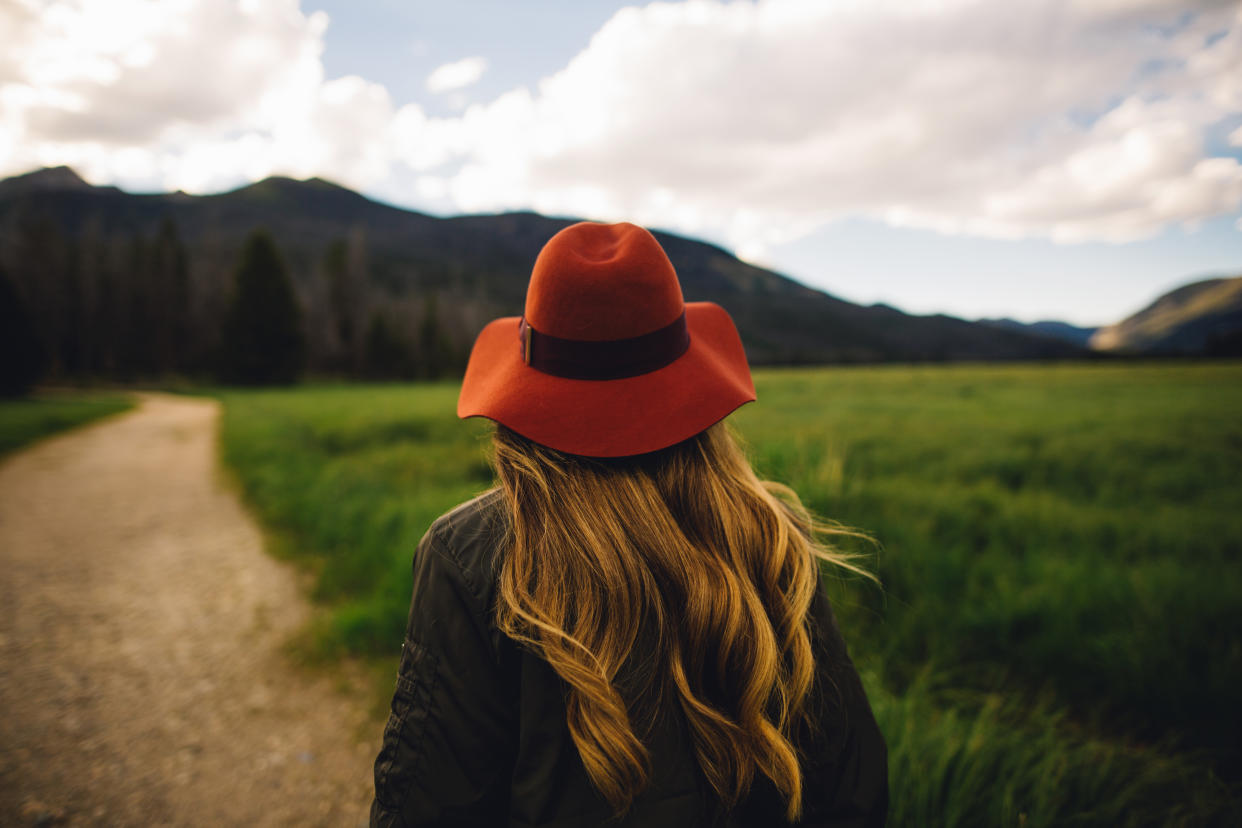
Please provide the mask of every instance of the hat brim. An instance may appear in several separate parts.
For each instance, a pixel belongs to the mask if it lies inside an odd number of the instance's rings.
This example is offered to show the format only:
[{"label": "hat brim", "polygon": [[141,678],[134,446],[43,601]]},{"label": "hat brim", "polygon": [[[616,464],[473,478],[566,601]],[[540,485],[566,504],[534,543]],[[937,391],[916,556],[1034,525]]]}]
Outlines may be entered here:
[{"label": "hat brim", "polygon": [[616,457],[645,453],[670,446],[701,432],[756,397],[743,346],[731,318],[723,308],[707,301],[684,304],[691,345],[677,360],[655,371],[624,379],[602,380],[567,379],[544,373],[527,365],[522,359],[518,332],[521,317],[505,317],[492,321],[480,333],[471,352],[456,410],[460,418],[484,417],[497,422],[538,443],[563,452],[594,457]]}]

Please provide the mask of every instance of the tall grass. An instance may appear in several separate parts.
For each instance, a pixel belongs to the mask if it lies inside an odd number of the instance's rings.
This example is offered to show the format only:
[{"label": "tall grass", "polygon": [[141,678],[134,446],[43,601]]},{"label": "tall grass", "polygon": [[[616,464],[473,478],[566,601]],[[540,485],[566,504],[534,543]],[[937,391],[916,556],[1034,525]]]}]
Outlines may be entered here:
[{"label": "tall grass", "polygon": [[[882,592],[859,580],[830,579],[835,604],[890,745],[894,824],[997,825],[1227,824],[1238,791],[1219,778],[1238,778],[1239,719],[1232,702],[1242,678],[1242,419],[1242,364],[947,366],[757,371],[758,402],[733,416],[762,474],[792,484],[819,514],[869,531],[879,539]],[[279,552],[304,562],[317,573],[315,595],[325,607],[303,644],[316,655],[367,654],[391,661],[398,651],[409,598],[409,559],[422,532],[437,515],[489,485],[484,424],[454,419],[455,384],[224,392],[223,451],[250,501],[273,532]]]},{"label": "tall grass", "polygon": [[0,457],[46,436],[81,425],[97,419],[127,410],[133,406],[133,401],[125,396],[108,392],[58,392],[38,394],[21,398],[0,400]]},{"label": "tall grass", "polygon": [[952,666],[958,682],[977,688],[1051,688],[1076,716],[1103,716],[1118,728],[1152,738],[1176,731],[1188,744],[1230,752],[1242,739],[1242,718],[1235,712],[1235,689],[1242,680],[1242,446],[1242,369],[1236,364],[886,369],[760,373],[757,390],[764,405],[738,412],[737,424],[752,442],[759,469],[798,488],[817,511],[873,532],[885,546],[878,565],[885,593],[865,592],[843,609],[900,688],[926,661]]},{"label": "tall grass", "polygon": [[901,694],[893,693],[872,676],[864,675],[870,700],[890,748],[891,826],[1194,826],[1231,824],[1234,793],[1199,762],[1168,749],[1103,738],[1067,720],[1066,713],[1044,698],[1028,706],[1009,694],[998,692],[966,697],[927,668]]},{"label": "tall grass", "polygon": [[410,597],[410,566],[414,549],[429,524],[444,511],[492,485],[484,437],[490,430],[481,421],[459,422],[454,415],[457,385],[446,384],[334,386],[293,390],[223,392],[222,443],[223,460],[236,472],[246,496],[270,530],[275,553],[302,561],[316,574],[313,597],[328,606],[305,643],[320,657],[348,653],[390,655],[400,646]]}]

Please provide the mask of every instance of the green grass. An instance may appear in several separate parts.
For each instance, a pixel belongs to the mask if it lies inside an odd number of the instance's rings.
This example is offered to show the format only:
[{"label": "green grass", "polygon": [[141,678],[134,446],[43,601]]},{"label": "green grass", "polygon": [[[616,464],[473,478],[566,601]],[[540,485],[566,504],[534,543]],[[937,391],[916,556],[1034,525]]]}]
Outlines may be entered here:
[{"label": "green grass", "polygon": [[0,400],[0,457],[8,454],[41,438],[133,407],[133,401],[127,397],[107,392],[57,392],[38,394],[24,398]]},{"label": "green grass", "polygon": [[490,486],[492,477],[486,458],[486,425],[480,421],[460,422],[455,418],[456,384],[344,386],[270,391],[223,391],[222,453],[227,464],[236,471],[246,496],[273,533],[276,553],[305,562],[317,573],[313,597],[329,606],[304,643],[317,657],[350,654],[392,655],[400,646],[410,598],[410,564],[416,544],[432,521],[457,503]]},{"label": "green grass", "polygon": [[1242,741],[1232,690],[1242,678],[1242,568],[1236,560],[1242,541],[1242,372],[1237,365],[1181,365],[888,369],[771,373],[759,377],[760,406],[738,412],[737,423],[753,444],[759,469],[798,488],[814,510],[873,532],[885,546],[878,567],[886,591],[864,593],[844,610],[899,687],[926,662],[952,665],[960,683],[986,690],[996,687],[1051,688],[1076,715],[1102,715],[1119,728],[1153,737],[1175,730],[1195,747],[1228,748]]},{"label": "green grass", "polygon": [[[891,748],[894,824],[997,825],[1168,825],[1225,822],[1240,799],[1219,777],[1238,779],[1242,729],[1234,700],[1242,676],[1242,386],[1242,366],[1234,362],[1123,365],[874,367],[756,372],[759,401],[733,416],[762,474],[792,484],[817,513],[872,532],[883,546],[876,563],[884,591],[855,580],[831,579],[834,601]],[[454,419],[455,384],[224,392],[223,451],[249,499],[277,539],[277,550],[312,567],[323,610],[300,644],[321,659],[359,653],[392,662],[399,648],[409,597],[409,560],[420,535],[437,515],[489,485],[485,423]]]},{"label": "green grass", "polygon": [[930,669],[898,695],[890,691],[872,674],[863,674],[869,697],[890,749],[891,826],[1016,826],[1197,826],[1230,823],[1237,796],[1194,759],[1163,748],[1103,738],[1068,721],[1065,712],[1045,698],[1030,706],[1003,692],[964,697],[960,689],[944,686],[944,675],[932,682]]}]

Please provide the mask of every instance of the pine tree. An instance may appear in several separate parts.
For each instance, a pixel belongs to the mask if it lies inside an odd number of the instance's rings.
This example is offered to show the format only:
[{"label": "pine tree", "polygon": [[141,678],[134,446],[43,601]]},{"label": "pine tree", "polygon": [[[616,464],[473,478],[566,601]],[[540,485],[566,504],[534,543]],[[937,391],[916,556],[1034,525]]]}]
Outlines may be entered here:
[{"label": "pine tree", "polygon": [[274,384],[294,382],[300,376],[305,357],[305,339],[301,324],[301,312],[288,273],[272,238],[266,231],[256,229],[247,240],[240,259],[233,294],[223,322],[219,364],[221,380],[244,384]]},{"label": "pine tree", "polygon": [[411,377],[415,371],[408,343],[393,330],[383,314],[378,312],[372,316],[364,341],[365,373],[368,377],[390,379]]},{"label": "pine tree", "polygon": [[0,395],[13,396],[25,393],[40,377],[44,369],[44,350],[21,298],[5,273],[0,269]]},{"label": "pine tree", "polygon": [[421,375],[429,379],[435,379],[450,373],[457,369],[453,345],[441,320],[436,293],[427,295],[418,334]]},{"label": "pine tree", "polygon": [[154,340],[154,299],[151,288],[151,266],[150,243],[136,230],[127,242],[124,257],[125,265],[120,272],[118,287],[120,310],[118,331],[119,343],[119,358],[118,373],[121,378],[129,380],[152,376],[156,348]]},{"label": "pine tree", "polygon": [[69,244],[60,222],[47,213],[18,214],[16,225],[17,254],[11,261],[13,271],[8,276],[23,301],[27,318],[37,333],[42,353],[42,376],[51,379],[63,379],[66,372],[66,356],[62,347],[69,337],[68,296],[71,281],[69,273],[73,263]]},{"label": "pine tree", "polygon": [[366,349],[364,322],[367,317],[369,270],[366,235],[363,226],[354,226],[346,237],[337,239],[328,247],[323,264],[327,279],[327,294],[328,310],[331,317],[331,330],[339,350],[340,366],[346,373],[356,376],[365,369]]},{"label": "pine tree", "polygon": [[185,249],[179,238],[175,222],[165,216],[151,249],[151,289],[156,300],[152,308],[154,365],[159,376],[184,368],[189,347],[190,309],[187,257]]}]

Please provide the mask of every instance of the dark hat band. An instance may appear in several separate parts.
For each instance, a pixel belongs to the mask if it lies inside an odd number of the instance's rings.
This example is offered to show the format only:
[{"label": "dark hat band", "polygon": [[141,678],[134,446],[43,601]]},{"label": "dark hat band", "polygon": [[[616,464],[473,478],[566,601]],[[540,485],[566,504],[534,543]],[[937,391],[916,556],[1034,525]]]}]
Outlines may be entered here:
[{"label": "dark hat band", "polygon": [[569,379],[610,380],[637,376],[663,368],[682,356],[689,349],[690,339],[684,309],[682,314],[670,324],[647,334],[623,339],[598,341],[567,339],[536,331],[522,318],[518,327],[522,359],[528,366],[547,374]]}]

